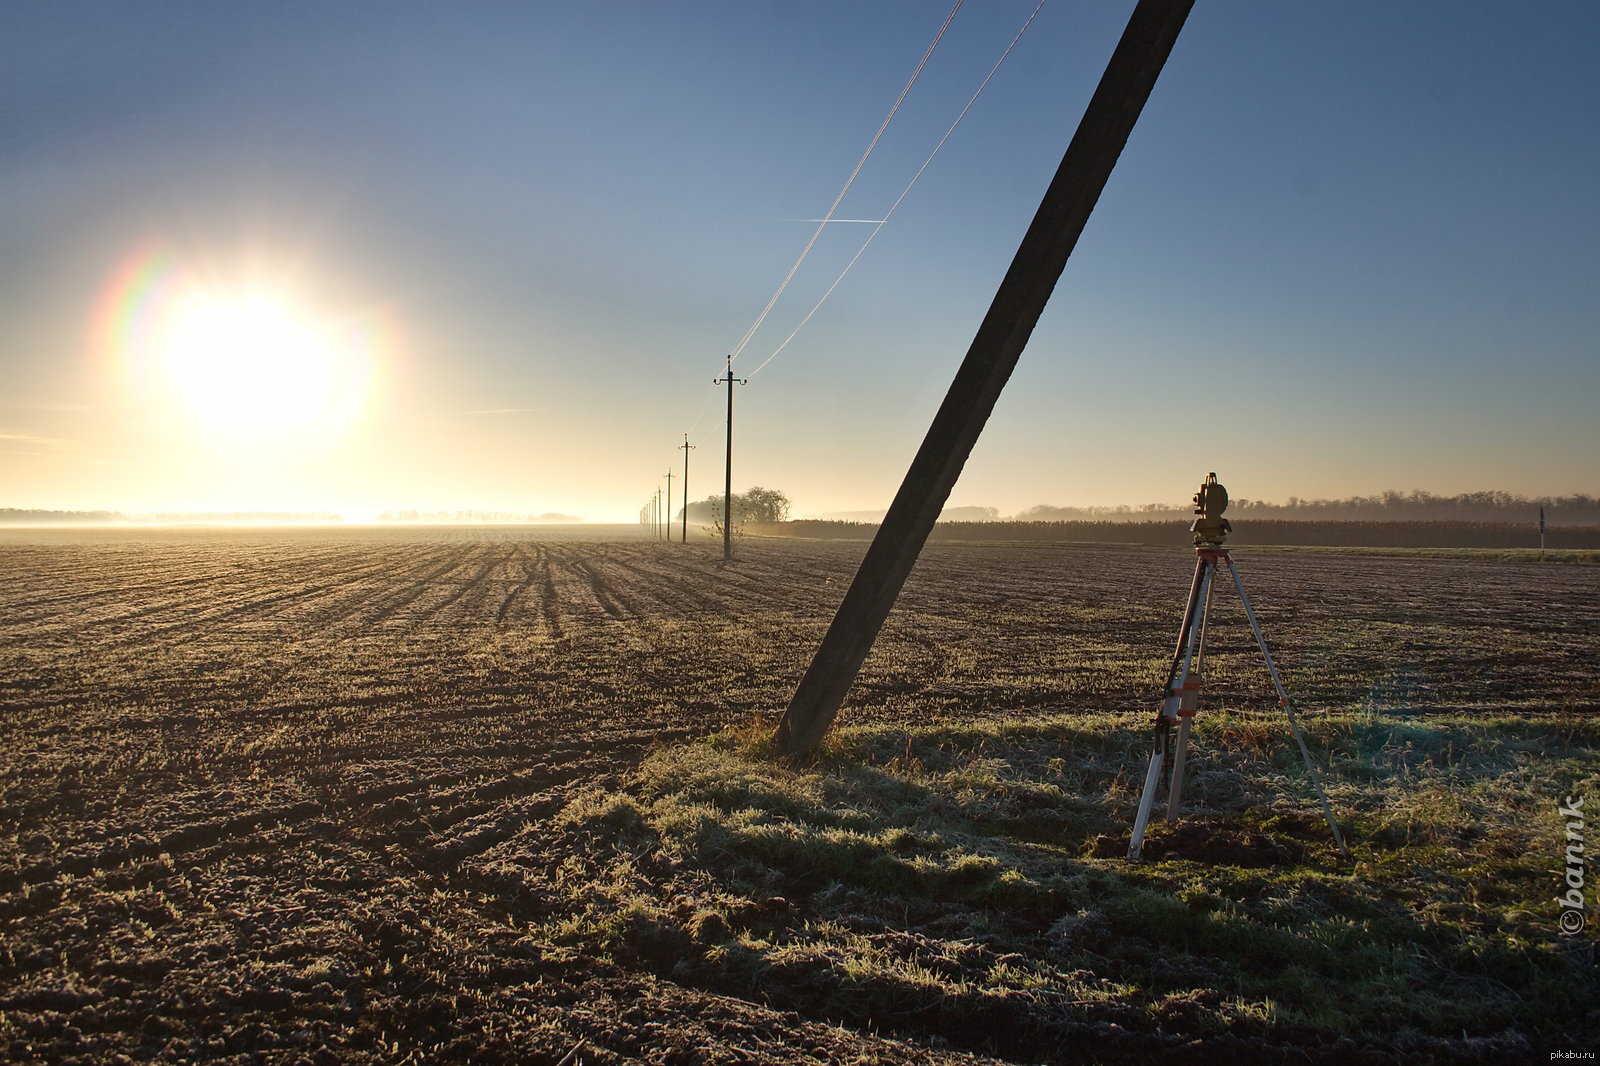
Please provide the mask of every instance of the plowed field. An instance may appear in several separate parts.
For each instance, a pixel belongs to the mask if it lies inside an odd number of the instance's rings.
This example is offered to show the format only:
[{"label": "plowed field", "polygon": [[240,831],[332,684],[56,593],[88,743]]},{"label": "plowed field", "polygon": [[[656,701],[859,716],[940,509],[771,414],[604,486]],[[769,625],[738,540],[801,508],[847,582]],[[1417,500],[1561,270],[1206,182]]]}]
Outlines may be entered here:
[{"label": "plowed field", "polygon": [[[718,545],[592,539],[511,529],[19,532],[0,533],[0,1052],[6,1061],[503,1062],[578,1062],[981,1061],[956,1049],[852,1029],[697,990],[529,936],[558,903],[499,846],[564,806],[574,789],[612,782],[655,744],[711,732],[781,710],[864,552],[864,544],[750,540],[724,570]],[[1564,715],[1600,707],[1600,572],[1598,568],[1241,552],[1238,562],[1290,685],[1308,707]],[[845,711],[855,721],[1152,709],[1193,564],[1190,552],[1104,546],[930,546]],[[1266,701],[1247,632],[1225,596],[1218,606],[1215,701]]]}]

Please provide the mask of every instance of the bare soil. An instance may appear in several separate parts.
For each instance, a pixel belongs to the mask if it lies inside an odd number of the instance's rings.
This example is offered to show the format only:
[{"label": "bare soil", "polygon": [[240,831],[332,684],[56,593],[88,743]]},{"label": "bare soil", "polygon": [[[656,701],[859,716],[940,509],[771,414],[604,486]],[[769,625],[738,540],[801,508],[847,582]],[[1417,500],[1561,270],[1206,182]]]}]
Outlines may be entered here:
[{"label": "bare soil", "polygon": [[[0,1059],[17,1062],[483,1063],[984,1062],[984,1055],[909,1031],[884,1034],[720,995],[528,936],[561,902],[540,891],[539,870],[513,874],[488,858],[495,846],[558,812],[578,789],[610,786],[654,745],[708,733],[780,711],[851,578],[865,544],[748,540],[725,569],[713,544],[672,545],[487,528],[424,530],[0,531]],[[1585,567],[1240,552],[1245,579],[1292,687],[1308,706],[1589,716],[1600,706],[1600,570]],[[1193,566],[1189,551],[1105,546],[931,545],[853,694],[849,720],[909,721],[1151,709]],[[1270,864],[1258,841],[1172,838],[1162,846],[1204,857],[1218,847]],[[1260,698],[1244,671],[1217,686],[1217,700]],[[1217,645],[1219,662],[1252,655],[1247,639]],[[1089,1054],[1052,1047],[1037,1058],[1088,1062]],[[1119,1058],[1110,1039],[1092,1055]]]}]

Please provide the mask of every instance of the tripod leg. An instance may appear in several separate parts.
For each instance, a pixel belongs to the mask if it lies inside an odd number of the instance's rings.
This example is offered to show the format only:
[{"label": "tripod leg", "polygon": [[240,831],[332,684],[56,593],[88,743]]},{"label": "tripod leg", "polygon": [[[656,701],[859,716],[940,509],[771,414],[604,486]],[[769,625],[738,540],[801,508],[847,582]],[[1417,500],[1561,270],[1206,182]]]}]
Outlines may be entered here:
[{"label": "tripod leg", "polygon": [[1154,749],[1142,792],[1130,843],[1129,859],[1140,859],[1145,831],[1159,786],[1171,735],[1171,727],[1176,720],[1182,691],[1183,676],[1187,671],[1196,632],[1196,613],[1213,567],[1201,558],[1197,563],[1174,656],[1169,669],[1162,705],[1156,720]]},{"label": "tripod leg", "polygon": [[1133,828],[1128,855],[1129,860],[1140,860],[1145,833],[1159,782],[1171,729],[1165,719],[1158,719],[1156,738],[1142,792],[1140,803]]},{"label": "tripod leg", "polygon": [[1200,600],[1200,614],[1197,640],[1182,672],[1177,731],[1174,748],[1166,818],[1169,825],[1175,823],[1181,810],[1184,776],[1189,735],[1199,696],[1210,607],[1214,585],[1215,563],[1202,562],[1205,572]]},{"label": "tripod leg", "polygon": [[1235,565],[1230,558],[1228,564],[1235,586],[1256,640],[1262,652],[1281,703],[1285,708],[1292,733],[1301,753],[1310,778],[1316,791],[1334,840],[1341,854],[1347,858],[1351,855],[1341,834],[1313,759],[1303,735],[1293,703],[1281,680]]},{"label": "tripod leg", "polygon": [[1188,740],[1192,719],[1188,716],[1182,716],[1179,720],[1174,739],[1174,751],[1167,805],[1166,820],[1168,824],[1175,824],[1180,813],[1183,793],[1183,786]]},{"label": "tripod leg", "polygon": [[1181,692],[1180,671],[1184,668],[1193,635],[1198,606],[1201,602],[1202,592],[1213,570],[1213,565],[1202,557],[1197,563],[1177,642],[1167,676],[1163,704],[1158,714],[1172,720],[1177,714]]}]

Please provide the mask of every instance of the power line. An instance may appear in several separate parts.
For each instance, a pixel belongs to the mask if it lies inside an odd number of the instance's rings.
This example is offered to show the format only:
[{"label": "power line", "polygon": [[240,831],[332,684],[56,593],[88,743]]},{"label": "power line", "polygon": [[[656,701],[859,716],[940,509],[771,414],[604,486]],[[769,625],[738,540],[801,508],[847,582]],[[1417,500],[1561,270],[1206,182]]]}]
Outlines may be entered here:
[{"label": "power line", "polygon": [[730,360],[737,358],[763,323],[834,215],[842,201],[940,42],[946,30],[961,7],[964,0],[957,0],[922,57],[846,182],[793,265],[752,325],[729,353]]},{"label": "power line", "polygon": [[[731,560],[731,516],[728,512],[731,501],[731,469],[733,384],[746,382],[733,376],[733,364],[759,329],[783,294],[825,229],[833,219],[839,207],[939,44],[965,0],[955,0],[954,4],[846,181],[787,274],[750,327],[728,354],[725,376],[717,379],[715,383],[727,385],[727,430],[724,504],[723,559],[725,564]],[[692,432],[709,405],[709,397],[690,427]]]},{"label": "power line", "polygon": [[[1039,0],[1025,22],[941,138],[881,219],[836,219],[834,215],[962,5],[963,0],[957,0],[824,218],[814,220],[818,225],[807,244],[756,320],[729,354],[726,377],[715,380],[718,385],[728,381],[728,475],[729,485],[725,486],[725,503],[731,495],[731,439],[732,365],[764,322],[828,224],[846,222],[873,225],[871,233],[833,282],[792,331],[751,373],[752,377],[774,359],[800,332],[837,288],[934,160],[1041,11],[1047,0]],[[685,434],[685,446],[709,409],[711,397],[707,396]],[[724,561],[731,556],[725,528]]]},{"label": "power line", "polygon": [[686,436],[694,431],[706,413],[713,398],[708,395],[704,401],[699,411],[685,432]]},{"label": "power line", "polygon": [[1047,1],[1040,0],[1031,14],[924,162],[881,219],[876,224],[862,245],[828,288],[798,324],[770,355],[748,375],[752,378],[781,352],[805,326],[832,294],[863,254],[935,158],[1024,35]]}]

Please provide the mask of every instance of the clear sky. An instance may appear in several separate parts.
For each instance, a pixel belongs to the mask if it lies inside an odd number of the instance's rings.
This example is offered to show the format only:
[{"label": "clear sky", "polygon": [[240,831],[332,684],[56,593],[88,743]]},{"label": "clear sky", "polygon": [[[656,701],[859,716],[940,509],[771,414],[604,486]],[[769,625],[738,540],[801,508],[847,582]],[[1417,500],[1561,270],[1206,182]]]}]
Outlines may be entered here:
[{"label": "clear sky", "polygon": [[[631,521],[691,437],[691,495],[721,491],[722,405],[712,380],[796,259],[949,11],[948,2],[106,3],[12,1],[0,21],[0,506],[131,510],[492,509]],[[1595,493],[1600,418],[1600,5],[1574,3],[1200,1],[951,503],[1000,508],[1179,501],[1213,468],[1236,496],[1273,500],[1398,490]],[[886,507],[1004,272],[1133,4],[1050,0],[971,112],[829,301],[778,356],[752,376],[833,281],[872,226],[831,225],[737,363],[735,483],[784,489],[800,514]],[[844,219],[880,219],[1033,10],[1036,0],[968,0],[837,212]]]}]

